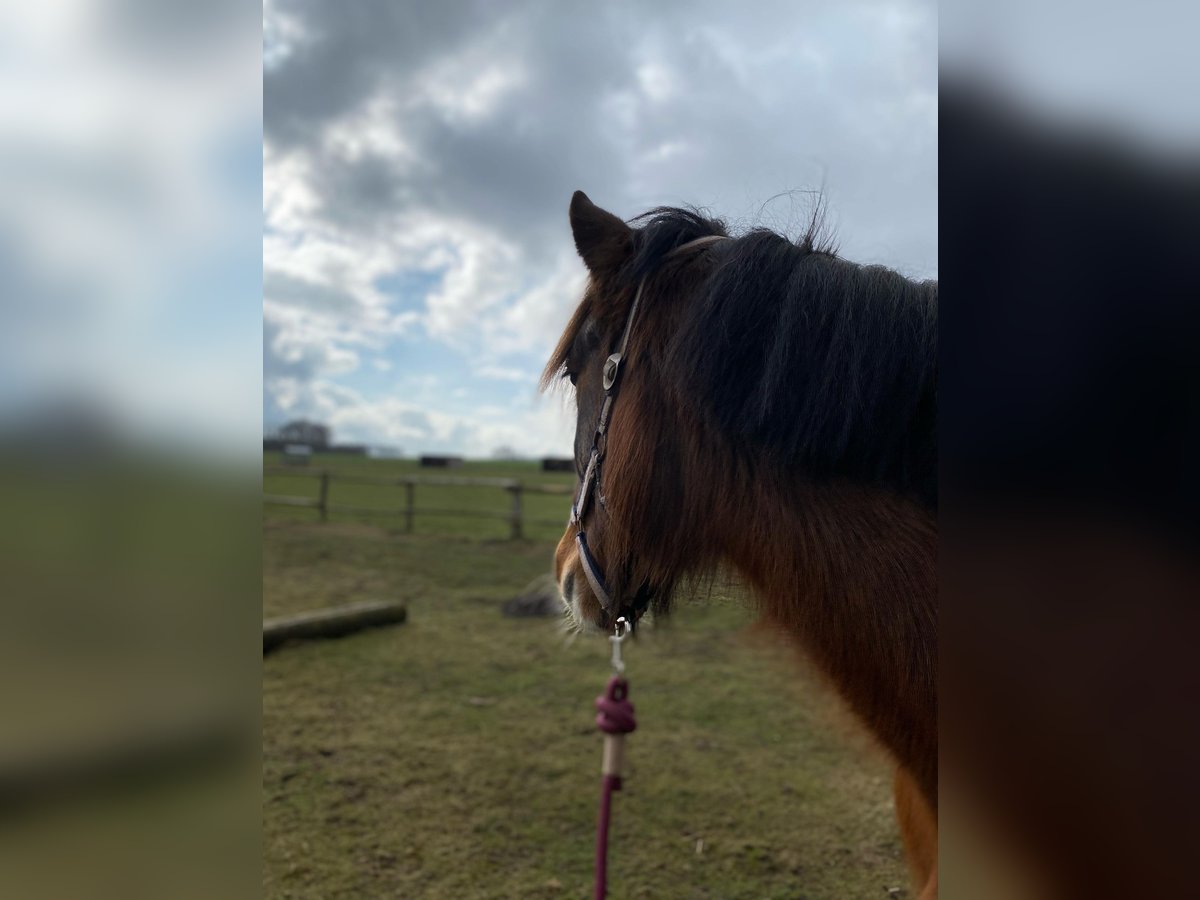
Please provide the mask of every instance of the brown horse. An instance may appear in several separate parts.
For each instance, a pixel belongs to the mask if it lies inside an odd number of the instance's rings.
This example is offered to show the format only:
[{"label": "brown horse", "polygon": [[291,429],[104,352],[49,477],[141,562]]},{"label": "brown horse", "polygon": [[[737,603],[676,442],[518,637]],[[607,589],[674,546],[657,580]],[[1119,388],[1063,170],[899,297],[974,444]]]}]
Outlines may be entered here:
[{"label": "brown horse", "polygon": [[809,234],[797,243],[762,229],[731,238],[722,223],[682,209],[657,209],[627,224],[577,192],[569,205],[575,245],[590,273],[589,285],[544,373],[544,386],[563,376],[575,385],[578,411],[575,454],[581,482],[570,525],[556,552],[556,575],[571,615],[579,626],[608,629],[620,614],[634,621],[648,608],[665,612],[679,586],[727,565],[751,587],[765,618],[782,628],[827,675],[852,710],[895,758],[897,814],[913,876],[926,899],[937,895],[936,505],[936,283],[915,283],[889,270],[846,263]]}]

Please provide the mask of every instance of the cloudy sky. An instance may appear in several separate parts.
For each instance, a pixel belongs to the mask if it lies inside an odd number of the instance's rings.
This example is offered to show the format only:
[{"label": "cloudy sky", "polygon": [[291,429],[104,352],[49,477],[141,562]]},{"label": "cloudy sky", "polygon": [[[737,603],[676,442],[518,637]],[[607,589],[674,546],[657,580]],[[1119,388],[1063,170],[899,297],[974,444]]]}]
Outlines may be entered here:
[{"label": "cloudy sky", "polygon": [[104,422],[123,437],[257,464],[261,418],[258,387],[259,349],[260,34],[258,9],[232,0],[197,3],[158,0],[56,0],[42,4],[0,4],[0,318],[0,445],[10,432],[84,418]]},{"label": "cloudy sky", "polygon": [[302,415],[329,422],[338,440],[486,456],[502,445],[527,454],[567,453],[572,425],[561,399],[537,397],[536,378],[581,291],[585,273],[574,253],[565,215],[569,197],[577,187],[624,218],[659,204],[701,205],[736,225],[801,230],[810,214],[813,190],[822,188],[842,255],[857,261],[884,263],[915,277],[937,277],[937,18],[935,4],[918,2],[706,3],[436,2],[267,0],[264,13],[263,200],[264,426]]}]

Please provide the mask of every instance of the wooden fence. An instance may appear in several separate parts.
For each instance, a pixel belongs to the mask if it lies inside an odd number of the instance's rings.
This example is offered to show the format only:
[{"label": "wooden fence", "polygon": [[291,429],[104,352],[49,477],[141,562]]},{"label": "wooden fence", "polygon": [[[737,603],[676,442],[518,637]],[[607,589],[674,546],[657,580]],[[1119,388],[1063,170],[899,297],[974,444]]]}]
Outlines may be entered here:
[{"label": "wooden fence", "polygon": [[[523,500],[525,494],[573,495],[575,488],[570,485],[525,483],[514,479],[478,477],[438,476],[410,476],[384,477],[326,470],[302,469],[280,466],[266,466],[263,473],[294,477],[309,477],[319,479],[317,498],[266,494],[263,498],[263,504],[317,509],[321,521],[327,521],[331,513],[355,515],[399,515],[404,517],[404,530],[412,533],[416,514],[502,519],[509,522],[512,539],[522,539],[526,522]],[[416,508],[415,499],[417,486],[432,487],[481,487],[501,489],[511,494],[509,511],[469,509]],[[402,486],[406,490],[403,507],[366,507],[329,503],[330,485],[335,480],[340,482],[384,486]],[[528,524],[551,525],[565,525],[562,520],[549,521],[538,520]]]}]

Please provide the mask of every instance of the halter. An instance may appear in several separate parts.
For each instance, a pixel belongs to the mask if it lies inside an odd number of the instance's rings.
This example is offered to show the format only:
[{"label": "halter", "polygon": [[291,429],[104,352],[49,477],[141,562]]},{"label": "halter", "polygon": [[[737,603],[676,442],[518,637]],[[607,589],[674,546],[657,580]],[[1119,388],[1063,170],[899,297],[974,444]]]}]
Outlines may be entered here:
[{"label": "halter", "polygon": [[[612,409],[619,390],[623,363],[630,335],[646,283],[644,277],[639,283],[617,350],[608,357],[604,365],[603,378],[605,397],[596,428],[588,462],[583,475],[578,495],[572,505],[569,523],[577,526],[576,542],[585,576],[605,612],[611,614],[617,611],[602,569],[589,548],[584,525],[584,518],[588,512],[593,491],[599,491],[600,467],[604,458],[607,441],[607,431]],[[724,236],[714,235],[699,238],[681,245],[666,255],[666,260],[685,252],[730,239]]]}]

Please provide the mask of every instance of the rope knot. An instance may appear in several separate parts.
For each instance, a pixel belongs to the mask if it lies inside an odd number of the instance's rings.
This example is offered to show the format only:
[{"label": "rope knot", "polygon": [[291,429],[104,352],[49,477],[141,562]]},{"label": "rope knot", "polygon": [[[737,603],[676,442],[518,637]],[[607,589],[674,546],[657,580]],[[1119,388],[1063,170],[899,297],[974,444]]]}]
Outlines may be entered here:
[{"label": "rope knot", "polygon": [[634,715],[634,705],[628,699],[628,682],[619,676],[613,676],[609,681],[604,695],[597,697],[595,704],[598,714],[595,720],[599,729],[608,734],[624,734],[632,732],[636,729],[636,721]]}]

